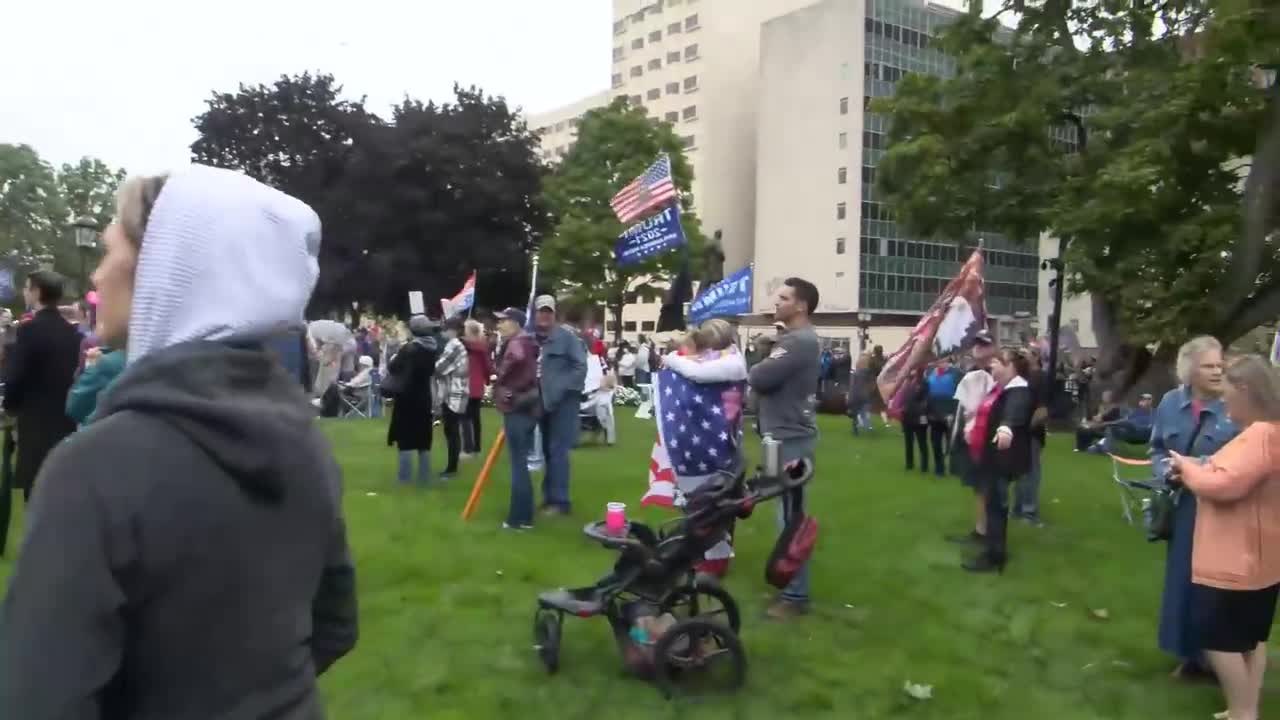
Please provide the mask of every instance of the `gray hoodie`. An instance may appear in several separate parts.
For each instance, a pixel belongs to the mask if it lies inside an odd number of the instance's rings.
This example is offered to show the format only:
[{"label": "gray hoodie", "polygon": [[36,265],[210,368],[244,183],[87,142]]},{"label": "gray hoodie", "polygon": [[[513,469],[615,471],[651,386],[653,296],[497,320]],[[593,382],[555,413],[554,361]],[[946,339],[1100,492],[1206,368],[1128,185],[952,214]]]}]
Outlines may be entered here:
[{"label": "gray hoodie", "polygon": [[265,350],[198,341],[155,350],[129,368],[101,401],[95,422],[63,443],[46,461],[27,521],[26,534],[0,619],[0,717],[39,720],[126,718],[133,720],[311,720],[323,717],[315,677],[353,647],[356,637],[356,595],[341,506],[340,472],[300,385]]}]

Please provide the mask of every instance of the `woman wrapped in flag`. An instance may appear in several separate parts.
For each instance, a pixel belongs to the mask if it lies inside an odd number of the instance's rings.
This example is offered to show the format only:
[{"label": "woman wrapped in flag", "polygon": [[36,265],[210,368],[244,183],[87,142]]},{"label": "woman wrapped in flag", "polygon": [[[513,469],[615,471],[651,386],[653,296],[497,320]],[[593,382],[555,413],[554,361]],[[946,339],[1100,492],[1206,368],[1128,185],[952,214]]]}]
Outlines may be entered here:
[{"label": "woman wrapped in flag", "polygon": [[[679,508],[684,506],[684,496],[720,471],[735,471],[741,466],[742,412],[746,387],[747,369],[745,358],[736,346],[733,328],[726,320],[715,319],[705,322],[689,335],[679,351],[664,358],[664,366],[656,378],[654,390],[654,413],[658,420],[658,438],[651,457],[649,487],[640,504]],[[733,554],[730,536],[708,551],[697,571],[723,576]]]}]

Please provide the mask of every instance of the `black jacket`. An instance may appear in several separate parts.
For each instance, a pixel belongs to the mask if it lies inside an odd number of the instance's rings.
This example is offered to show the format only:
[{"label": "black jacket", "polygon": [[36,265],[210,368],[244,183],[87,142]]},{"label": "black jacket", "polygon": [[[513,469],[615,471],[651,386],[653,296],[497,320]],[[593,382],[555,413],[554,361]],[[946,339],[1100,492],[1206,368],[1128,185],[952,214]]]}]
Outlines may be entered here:
[{"label": "black jacket", "polygon": [[4,408],[7,413],[16,417],[18,433],[18,457],[15,470],[15,485],[30,489],[48,453],[77,427],[75,422],[66,415],[66,399],[78,366],[81,337],[76,328],[66,321],[56,309],[44,308],[35,313],[32,319],[18,326],[15,342],[6,353],[4,370],[5,386]]},{"label": "black jacket", "polygon": [[432,448],[433,421],[432,382],[439,353],[440,345],[435,337],[425,336],[406,343],[388,364],[388,372],[405,375],[404,389],[395,397],[388,431],[387,445],[397,445],[400,451],[426,451]]},{"label": "black jacket", "polygon": [[10,582],[0,628],[0,717],[28,720],[259,720],[315,720],[323,717],[315,677],[352,648],[356,638],[356,594],[341,508],[341,473],[301,388],[266,351],[197,341],[157,351],[128,368],[100,402],[97,418],[51,454],[38,482],[21,554]]},{"label": "black jacket", "polygon": [[[986,428],[979,469],[987,473],[1015,477],[1024,475],[1031,470],[1031,417],[1034,410],[1034,397],[1032,391],[1021,378],[1015,378],[1005,388],[993,406]],[[1012,442],[1008,450],[999,450],[994,443],[998,428],[1007,426],[1012,432]]]}]

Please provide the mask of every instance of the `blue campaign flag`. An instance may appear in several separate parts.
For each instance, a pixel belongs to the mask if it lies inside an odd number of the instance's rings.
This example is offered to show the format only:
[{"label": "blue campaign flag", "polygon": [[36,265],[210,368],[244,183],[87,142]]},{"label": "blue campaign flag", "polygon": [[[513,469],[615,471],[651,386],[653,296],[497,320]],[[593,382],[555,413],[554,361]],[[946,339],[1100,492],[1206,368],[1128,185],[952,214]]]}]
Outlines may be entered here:
[{"label": "blue campaign flag", "polygon": [[686,245],[686,239],[681,226],[678,207],[673,203],[657,213],[628,228],[618,239],[615,246],[615,258],[619,267],[641,262],[647,257]]},{"label": "blue campaign flag", "polygon": [[752,302],[753,267],[749,265],[704,290],[690,304],[690,320],[693,325],[714,317],[733,316],[750,313]]}]

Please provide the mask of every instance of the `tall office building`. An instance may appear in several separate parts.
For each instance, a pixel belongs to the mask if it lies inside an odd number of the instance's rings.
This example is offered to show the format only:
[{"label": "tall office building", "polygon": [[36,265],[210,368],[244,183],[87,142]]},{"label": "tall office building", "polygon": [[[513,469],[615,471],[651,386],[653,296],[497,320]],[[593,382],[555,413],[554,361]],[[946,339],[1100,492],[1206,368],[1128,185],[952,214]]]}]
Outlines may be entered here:
[{"label": "tall office building", "polygon": [[890,345],[932,304],[981,236],[986,250],[987,308],[992,315],[1008,318],[1036,315],[1039,279],[1038,242],[1015,244],[995,233],[981,232],[967,238],[930,239],[909,236],[899,225],[875,189],[875,174],[886,147],[886,118],[868,109],[873,98],[892,95],[904,73],[924,73],[946,76],[954,71],[954,61],[932,44],[939,30],[960,11],[919,0],[825,0],[765,22],[762,32],[757,143],[756,309],[766,309],[770,295],[786,276],[799,275],[814,281],[823,293],[818,323],[833,334],[856,338],[856,326],[870,319],[874,325],[892,327]]},{"label": "tall office building", "polygon": [[[815,0],[613,0],[613,47],[610,91],[606,97],[593,96],[602,105],[621,95],[647,111],[652,118],[670,122],[683,141],[694,172],[692,191],[695,208],[709,237],[720,231],[726,257],[726,273],[750,263],[754,244],[755,214],[755,120],[758,95],[760,27],[765,20],[809,4]],[[536,129],[549,128],[542,147],[553,154],[566,145],[554,130],[566,112],[575,113],[575,107],[532,116],[529,123]]]},{"label": "tall office building", "polygon": [[[1038,250],[1055,243],[1011,243],[997,233],[981,232],[967,238],[941,240],[907,237],[874,189],[875,171],[886,149],[885,118],[868,110],[872,98],[891,95],[903,73],[950,74],[954,63],[932,44],[940,28],[959,15],[957,9],[921,0],[613,0],[613,47],[610,89],[560,109],[530,117],[531,126],[542,131],[543,155],[553,161],[569,150],[581,115],[622,95],[656,119],[668,121],[684,140],[695,175],[692,194],[706,234],[722,233],[726,273],[755,262],[755,320],[771,310],[772,294],[786,277],[799,275],[815,281],[823,297],[817,320],[824,336],[857,346],[860,325],[871,325],[871,342],[895,348],[955,273],[980,235],[986,249],[989,312],[1003,319],[999,330],[1007,335],[1047,325]],[[652,328],[657,308],[636,302],[624,309],[624,335],[631,338]],[[1087,309],[1088,299],[1069,302],[1063,323],[1069,322],[1070,308]],[[1093,335],[1086,322],[1079,339],[1089,347]]]}]

